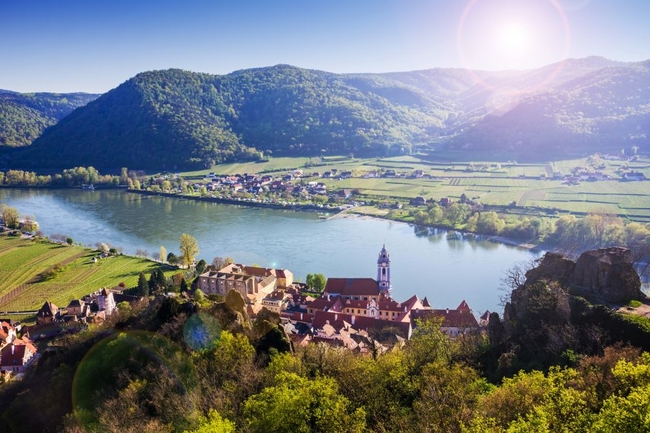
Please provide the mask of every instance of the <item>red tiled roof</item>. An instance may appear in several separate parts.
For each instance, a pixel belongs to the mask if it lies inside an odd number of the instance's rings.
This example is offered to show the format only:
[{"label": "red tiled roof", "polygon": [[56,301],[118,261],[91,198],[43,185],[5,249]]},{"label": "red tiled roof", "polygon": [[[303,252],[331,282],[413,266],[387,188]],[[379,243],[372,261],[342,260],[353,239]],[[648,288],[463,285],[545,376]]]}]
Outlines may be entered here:
[{"label": "red tiled roof", "polygon": [[369,301],[365,300],[352,300],[348,299],[341,302],[343,303],[342,307],[344,308],[367,309]]},{"label": "red tiled roof", "polygon": [[328,300],[328,297],[320,297],[307,304],[307,308],[310,308],[318,310],[329,310],[339,299],[336,297],[330,297]]},{"label": "red tiled roof", "polygon": [[310,314],[306,313],[294,312],[289,318],[289,320],[296,322],[311,324],[313,320],[314,316]]},{"label": "red tiled roof", "polygon": [[471,312],[471,309],[465,300],[463,300],[456,310],[461,311]]},{"label": "red tiled roof", "polygon": [[336,293],[342,296],[379,296],[379,288],[378,284],[374,279],[368,278],[328,278],[324,291],[324,292],[333,294]]},{"label": "red tiled roof", "polygon": [[[22,366],[26,348],[24,345],[15,345],[9,344],[3,348],[0,357],[0,366],[4,367],[15,366]],[[14,350],[12,354],[12,346]]]},{"label": "red tiled roof", "polygon": [[438,318],[442,318],[441,328],[463,328],[470,329],[479,327],[477,320],[471,311],[459,310],[423,310],[421,311],[412,311],[411,314],[413,321],[418,318],[425,319],[433,317]]},{"label": "red tiled roof", "polygon": [[379,329],[386,327],[394,327],[402,330],[408,338],[411,324],[408,322],[401,322],[384,320],[363,316],[355,316],[354,320],[352,315],[340,313],[317,311],[312,324],[313,329],[322,329],[327,323],[338,331],[342,329],[346,326],[343,322],[349,324],[351,328],[358,330]]}]

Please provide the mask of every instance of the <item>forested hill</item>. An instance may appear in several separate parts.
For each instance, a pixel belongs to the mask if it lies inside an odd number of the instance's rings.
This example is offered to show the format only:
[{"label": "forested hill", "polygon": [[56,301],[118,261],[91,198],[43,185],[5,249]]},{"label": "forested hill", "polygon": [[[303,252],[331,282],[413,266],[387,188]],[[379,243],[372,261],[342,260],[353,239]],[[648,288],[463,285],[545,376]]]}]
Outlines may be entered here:
[{"label": "forested hill", "polygon": [[16,153],[10,163],[14,167],[61,168],[82,164],[110,170],[124,166],[156,170],[202,168],[220,162],[288,155],[353,154],[357,156],[379,156],[400,154],[421,147],[448,145],[471,152],[476,149],[510,151],[513,159],[540,158],[539,150],[544,149],[543,158],[548,159],[552,150],[560,156],[635,147],[647,151],[650,123],[650,63],[620,63],[597,57],[567,60],[535,70],[493,72],[446,69],[380,74],[335,74],[283,65],[239,71],[220,76],[172,69],[142,73],[71,114],[42,134],[30,148]]},{"label": "forested hill", "polygon": [[99,95],[80,93],[61,94],[49,93],[34,93],[24,94],[0,90],[0,146],[18,147],[30,145],[43,131],[47,127],[55,124],[75,109],[84,105],[98,97]]},{"label": "forested hill", "polygon": [[637,147],[646,153],[650,148],[650,61],[617,67],[601,69],[569,81],[547,91],[523,97],[508,110],[492,112],[469,125],[453,140],[454,144],[467,150],[497,150],[527,155],[552,154],[558,157],[597,152],[617,152]]},{"label": "forested hill", "polygon": [[376,93],[357,88],[343,76],[280,65],[274,67],[241,71],[223,76],[194,73],[178,70],[168,70],[142,73],[65,118],[35,141],[23,163],[31,161],[37,166],[67,167],[81,164],[104,168],[113,168],[122,166],[157,169],[204,167],[215,163],[237,159],[252,159],[260,157],[260,151],[277,155],[318,155],[323,149],[329,154],[381,155],[406,151],[411,144],[425,141],[428,135],[442,129],[446,112],[426,112],[405,104],[393,103]]}]

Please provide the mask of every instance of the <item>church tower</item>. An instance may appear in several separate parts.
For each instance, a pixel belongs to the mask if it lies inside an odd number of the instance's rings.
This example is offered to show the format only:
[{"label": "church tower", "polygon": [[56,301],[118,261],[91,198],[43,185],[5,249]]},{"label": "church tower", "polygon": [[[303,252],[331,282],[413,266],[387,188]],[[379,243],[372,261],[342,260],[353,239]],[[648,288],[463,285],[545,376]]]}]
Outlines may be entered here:
[{"label": "church tower", "polygon": [[391,289],[390,276],[390,256],[383,244],[383,247],[379,254],[377,262],[378,269],[377,272],[377,280],[379,287],[380,292],[384,292],[389,294]]}]

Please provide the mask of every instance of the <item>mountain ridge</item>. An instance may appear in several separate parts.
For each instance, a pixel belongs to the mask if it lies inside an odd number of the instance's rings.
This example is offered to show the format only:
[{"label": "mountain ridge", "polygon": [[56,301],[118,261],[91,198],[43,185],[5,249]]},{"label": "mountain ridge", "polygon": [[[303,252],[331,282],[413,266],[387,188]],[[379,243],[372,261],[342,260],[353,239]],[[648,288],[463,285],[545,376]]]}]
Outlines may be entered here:
[{"label": "mountain ridge", "polygon": [[[435,144],[460,149],[492,149],[519,153],[525,158],[552,144],[554,149],[566,144],[569,153],[625,146],[647,146],[646,124],[650,124],[650,108],[643,101],[645,90],[630,100],[620,101],[619,94],[630,97],[626,84],[647,85],[650,61],[630,63],[617,62],[596,56],[583,59],[569,59],[537,69],[521,71],[479,71],[439,68],[417,71],[370,74],[338,74],[281,64],[268,67],[245,69],[221,76],[174,69],[142,72],[63,118],[58,124],[49,127],[27,148],[16,153],[11,164],[56,168],[73,165],[91,165],[101,168],[133,167],[151,169],[197,168],[228,161],[265,158],[269,155],[355,154],[359,156],[382,156],[406,153]],[[607,130],[602,139],[598,137],[597,126]],[[591,99],[597,100],[601,107],[591,106]]]}]

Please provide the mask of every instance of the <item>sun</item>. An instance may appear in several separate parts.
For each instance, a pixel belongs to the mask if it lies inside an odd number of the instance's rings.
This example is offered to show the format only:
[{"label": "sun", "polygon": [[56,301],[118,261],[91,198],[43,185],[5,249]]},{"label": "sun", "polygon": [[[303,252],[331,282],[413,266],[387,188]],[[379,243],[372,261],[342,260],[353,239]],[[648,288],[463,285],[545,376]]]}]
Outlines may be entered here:
[{"label": "sun", "polygon": [[467,0],[467,4],[459,18],[457,30],[457,45],[460,60],[465,68],[479,70],[522,70],[531,69],[554,63],[569,57],[570,41],[570,32],[568,18],[556,0]]},{"label": "sun", "polygon": [[495,43],[499,50],[504,54],[521,54],[527,51],[531,48],[532,36],[530,29],[520,22],[515,21],[511,21],[502,24],[498,27],[496,40]]}]

